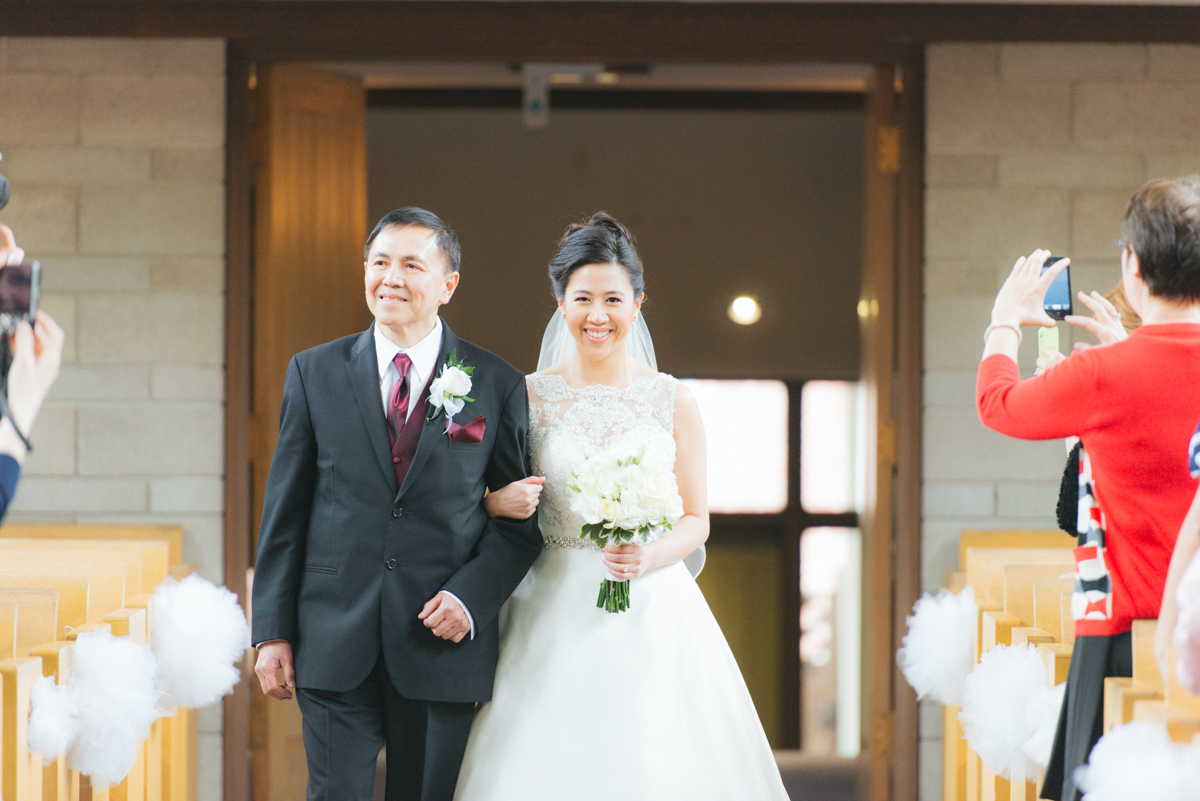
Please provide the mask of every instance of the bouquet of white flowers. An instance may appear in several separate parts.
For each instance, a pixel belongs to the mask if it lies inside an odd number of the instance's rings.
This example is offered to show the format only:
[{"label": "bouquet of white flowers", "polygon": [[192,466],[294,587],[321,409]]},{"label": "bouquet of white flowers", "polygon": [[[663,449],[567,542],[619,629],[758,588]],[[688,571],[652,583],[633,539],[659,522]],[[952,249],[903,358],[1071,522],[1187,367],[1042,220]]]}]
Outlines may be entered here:
[{"label": "bouquet of white flowers", "polygon": [[[587,459],[569,487],[576,493],[570,508],[582,518],[581,538],[595,542],[602,549],[611,542],[621,544],[636,542],[644,544],[657,539],[684,515],[674,473],[663,461],[646,455],[644,448],[635,453],[615,447]],[[609,612],[622,612],[630,607],[629,582],[609,574],[602,583],[597,605]]]}]

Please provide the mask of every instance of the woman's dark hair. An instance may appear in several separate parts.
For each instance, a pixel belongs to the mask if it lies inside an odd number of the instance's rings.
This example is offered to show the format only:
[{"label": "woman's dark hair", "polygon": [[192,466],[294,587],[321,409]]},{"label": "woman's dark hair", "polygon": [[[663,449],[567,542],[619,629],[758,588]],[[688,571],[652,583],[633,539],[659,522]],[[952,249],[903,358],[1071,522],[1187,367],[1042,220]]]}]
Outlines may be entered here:
[{"label": "woman's dark hair", "polygon": [[549,273],[555,296],[560,299],[564,298],[571,275],[581,267],[594,264],[617,264],[624,270],[632,285],[635,300],[643,294],[645,285],[643,266],[633,242],[633,237],[621,223],[605,212],[596,212],[585,222],[570,225],[559,242],[558,248],[549,265]]},{"label": "woman's dark hair", "polygon": [[364,249],[364,259],[369,259],[371,246],[382,230],[388,226],[404,227],[409,225],[427,228],[435,233],[438,246],[447,259],[451,272],[459,272],[461,261],[461,250],[456,234],[442,219],[432,212],[416,207],[406,207],[389,212],[378,222],[368,237]]},{"label": "woman's dark hair", "polygon": [[1138,258],[1141,276],[1153,296],[1173,301],[1200,302],[1200,176],[1193,176],[1152,181],[1137,191],[1129,202],[1122,226],[1122,235],[1127,246],[1132,247]]}]

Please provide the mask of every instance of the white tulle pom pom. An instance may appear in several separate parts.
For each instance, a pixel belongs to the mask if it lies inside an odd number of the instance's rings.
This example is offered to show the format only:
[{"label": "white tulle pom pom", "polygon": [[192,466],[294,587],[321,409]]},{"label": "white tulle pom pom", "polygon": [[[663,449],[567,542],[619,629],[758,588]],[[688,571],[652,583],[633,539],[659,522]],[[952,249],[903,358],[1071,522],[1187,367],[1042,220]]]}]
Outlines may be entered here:
[{"label": "white tulle pom pom", "polygon": [[1043,687],[1036,696],[1030,699],[1026,707],[1026,722],[1031,732],[1030,737],[1022,749],[1026,757],[1038,767],[1038,773],[1043,772],[1048,765],[1052,754],[1054,740],[1065,694],[1066,682],[1051,688]]},{"label": "white tulle pom pom", "polygon": [[1164,725],[1145,722],[1134,722],[1114,728],[1097,742],[1090,754],[1088,764],[1076,769],[1075,780],[1086,801],[1194,801],[1200,796],[1200,743],[1178,744],[1171,741]]},{"label": "white tulle pom pom", "polygon": [[52,677],[42,677],[35,683],[31,696],[31,709],[27,732],[28,748],[46,764],[51,763],[70,747],[79,730],[75,702],[66,686],[58,686]]},{"label": "white tulle pom pom", "polygon": [[158,664],[159,680],[166,705],[190,708],[201,707],[215,702],[232,690],[242,675],[238,666],[250,644],[250,633],[245,614],[239,605],[235,594],[223,587],[218,587],[194,573],[180,581],[168,579],[156,590],[152,600],[152,645]]},{"label": "white tulle pom pom", "polygon": [[1030,703],[1044,703],[1048,680],[1046,666],[1036,649],[1027,643],[1017,646],[1000,645],[984,655],[964,684],[962,705],[959,717],[963,724],[966,739],[990,770],[998,776],[1018,782],[1034,778],[1042,768],[1025,751],[1025,747],[1035,733],[1034,718],[1030,711]]},{"label": "white tulle pom pom", "polygon": [[961,701],[963,685],[972,666],[978,614],[973,588],[967,585],[958,596],[942,588],[936,597],[925,594],[914,606],[913,614],[907,618],[908,631],[897,654],[897,663],[920,699],[929,698],[943,704],[955,705]]},{"label": "white tulle pom pom", "polygon": [[1177,588],[1178,618],[1173,634],[1177,655],[1176,673],[1180,684],[1192,694],[1200,694],[1200,551],[1191,560]]},{"label": "white tulle pom pom", "polygon": [[78,736],[68,750],[68,766],[102,782],[117,783],[126,776],[136,763],[138,747],[149,733],[149,727],[158,717],[157,704],[160,694],[155,685],[156,664],[151,651],[126,637],[116,637],[105,631],[80,634],[74,646],[75,665],[68,685],[68,692],[75,706],[78,725]]}]

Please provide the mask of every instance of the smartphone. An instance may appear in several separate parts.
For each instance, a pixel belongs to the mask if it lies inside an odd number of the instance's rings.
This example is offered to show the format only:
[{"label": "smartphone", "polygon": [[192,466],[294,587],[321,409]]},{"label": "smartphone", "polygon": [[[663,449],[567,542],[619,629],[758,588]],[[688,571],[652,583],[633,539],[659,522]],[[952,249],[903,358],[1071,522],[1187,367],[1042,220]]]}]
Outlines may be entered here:
[{"label": "smartphone", "polygon": [[40,297],[40,262],[34,262],[0,267],[0,329],[5,333],[10,333],[20,321],[36,318]]},{"label": "smartphone", "polygon": [[[1044,310],[1053,319],[1062,320],[1068,315],[1072,314],[1073,307],[1069,271],[1071,266],[1067,265],[1053,280],[1044,297]],[[1066,257],[1060,256],[1050,256],[1046,261],[1042,269],[1043,274],[1055,264]]]}]

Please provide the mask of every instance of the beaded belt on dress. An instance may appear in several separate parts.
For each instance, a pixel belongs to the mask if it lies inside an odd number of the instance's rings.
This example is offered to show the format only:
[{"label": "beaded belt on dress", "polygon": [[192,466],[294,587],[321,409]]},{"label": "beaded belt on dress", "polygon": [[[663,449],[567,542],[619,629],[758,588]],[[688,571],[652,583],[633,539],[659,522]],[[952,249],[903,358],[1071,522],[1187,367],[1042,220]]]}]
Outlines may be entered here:
[{"label": "beaded belt on dress", "polygon": [[570,548],[580,550],[599,550],[598,546],[591,541],[578,538],[551,537],[549,538],[544,538],[544,547],[549,548]]}]

